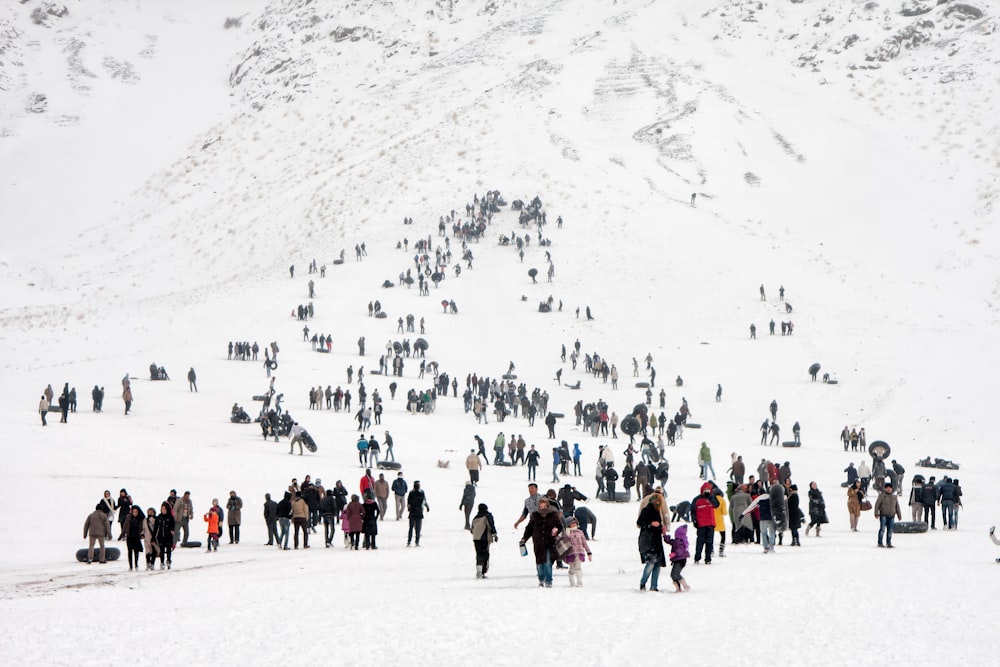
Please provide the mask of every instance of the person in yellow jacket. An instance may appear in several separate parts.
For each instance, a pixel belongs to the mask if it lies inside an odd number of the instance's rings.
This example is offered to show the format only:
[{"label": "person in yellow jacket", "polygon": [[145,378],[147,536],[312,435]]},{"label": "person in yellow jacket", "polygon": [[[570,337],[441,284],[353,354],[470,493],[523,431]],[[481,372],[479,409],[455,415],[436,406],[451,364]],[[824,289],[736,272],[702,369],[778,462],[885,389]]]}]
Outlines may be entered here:
[{"label": "person in yellow jacket", "polygon": [[714,486],[714,492],[720,504],[715,508],[715,531],[717,532],[719,540],[719,548],[718,557],[725,557],[725,548],[726,528],[725,519],[728,513],[725,494],[718,486]]}]

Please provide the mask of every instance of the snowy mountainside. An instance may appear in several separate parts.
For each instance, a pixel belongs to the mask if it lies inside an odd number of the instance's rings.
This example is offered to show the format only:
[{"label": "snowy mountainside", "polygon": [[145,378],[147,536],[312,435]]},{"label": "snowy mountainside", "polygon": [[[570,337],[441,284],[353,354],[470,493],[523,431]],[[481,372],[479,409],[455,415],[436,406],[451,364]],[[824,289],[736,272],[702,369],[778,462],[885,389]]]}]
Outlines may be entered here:
[{"label": "snowy mountainside", "polygon": [[[638,312],[660,312],[662,301],[698,280],[707,294],[730,295],[734,283],[756,282],[762,269],[770,275],[828,274],[827,299],[868,293],[873,282],[884,287],[851,307],[856,319],[878,319],[894,301],[897,327],[920,326],[928,297],[941,317],[976,323],[997,299],[993,278],[968,285],[992,266],[995,229],[972,218],[943,222],[932,202],[938,196],[966,201],[993,174],[941,184],[937,146],[925,140],[928,122],[900,123],[898,102],[888,94],[861,96],[901,86],[900,57],[879,70],[841,69],[854,88],[822,84],[798,65],[799,46],[772,36],[848,23],[872,45],[885,37],[881,22],[857,19],[858,3],[829,3],[826,11],[836,21],[816,21],[813,6],[634,2],[605,3],[521,2],[322,4],[288,0],[240,13],[238,4],[219,6],[217,20],[189,11],[165,22],[179,30],[157,36],[161,57],[169,37],[198,27],[207,36],[190,55],[210,62],[211,115],[188,104],[174,137],[131,143],[138,154],[120,156],[121,186],[102,205],[95,195],[72,223],[73,248],[57,248],[59,271],[6,258],[5,264],[19,295],[3,315],[11,325],[56,326],[84,336],[101,314],[153,304],[188,310],[205,325],[225,325],[229,315],[212,306],[216,299],[255,289],[298,256],[331,257],[359,242],[394,244],[404,215],[430,223],[474,192],[498,186],[509,199],[542,194],[552,211],[574,221],[563,251],[589,257],[589,266],[557,265],[557,276],[584,301],[592,274],[615,277],[625,261],[634,266],[649,301]],[[0,148],[25,150],[47,114],[14,114],[3,121],[18,130]],[[112,113],[96,105],[126,85],[106,75],[88,96],[87,130]],[[692,304],[708,329],[728,325],[739,298]],[[636,316],[636,302],[624,297],[601,302],[601,327]],[[925,240],[902,253],[885,253],[897,236],[896,219],[904,220]],[[25,216],[24,223],[59,225],[55,198]],[[836,327],[842,316],[833,311],[810,313],[815,328]],[[511,266],[507,298],[519,298],[524,267]],[[178,332],[188,321],[144,323],[143,329]],[[406,260],[401,254],[371,285],[394,277]],[[722,251],[728,259],[717,271],[704,271],[706,259]],[[106,19],[60,39],[90,31],[100,44]],[[138,89],[156,73],[133,63]],[[125,62],[123,41],[108,38],[108,52]],[[912,274],[913,267],[943,269],[930,280]],[[63,162],[77,174],[87,172],[82,156]],[[969,175],[961,155],[952,155],[952,170]],[[157,115],[151,103],[142,110],[161,123],[174,108]],[[891,353],[898,341],[865,342]],[[144,27],[148,15],[134,9],[129,19]],[[226,31],[223,20],[244,15],[240,25]],[[687,203],[693,191],[704,205],[695,212]],[[57,19],[90,25],[75,12]],[[952,81],[956,96],[971,81]],[[960,115],[950,125],[972,125]]]}]

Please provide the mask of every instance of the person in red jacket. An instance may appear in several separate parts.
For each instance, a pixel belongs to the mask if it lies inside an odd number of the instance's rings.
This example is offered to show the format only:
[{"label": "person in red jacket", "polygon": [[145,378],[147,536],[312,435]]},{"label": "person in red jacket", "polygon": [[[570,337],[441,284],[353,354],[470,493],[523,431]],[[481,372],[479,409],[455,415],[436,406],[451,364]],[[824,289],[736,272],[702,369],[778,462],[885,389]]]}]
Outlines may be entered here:
[{"label": "person in red jacket", "polygon": [[691,502],[690,513],[697,530],[696,545],[694,560],[696,564],[700,562],[704,549],[705,564],[710,564],[712,558],[716,516],[715,509],[720,506],[718,498],[713,492],[713,483],[705,482],[701,487],[701,493]]},{"label": "person in red jacket", "polygon": [[360,497],[362,498],[366,497],[366,492],[370,489],[374,498],[374,485],[375,481],[370,468],[366,468],[365,474],[361,479],[359,484],[360,490]]}]

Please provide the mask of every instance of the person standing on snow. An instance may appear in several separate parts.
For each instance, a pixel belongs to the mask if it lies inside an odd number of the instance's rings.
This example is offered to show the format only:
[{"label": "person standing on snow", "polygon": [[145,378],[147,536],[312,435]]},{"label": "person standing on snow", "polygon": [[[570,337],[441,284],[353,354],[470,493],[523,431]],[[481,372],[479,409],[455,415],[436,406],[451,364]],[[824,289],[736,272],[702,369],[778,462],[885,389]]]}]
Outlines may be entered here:
[{"label": "person standing on snow", "polygon": [[[877,547],[893,548],[892,537],[895,519],[901,519],[901,512],[897,497],[891,484],[887,483],[879,494],[876,501],[873,505],[874,515],[880,522]],[[885,544],[883,544],[883,535],[885,535]]]},{"label": "person standing on snow", "polygon": [[538,507],[536,511],[532,512],[521,539],[519,545],[524,548],[528,539],[532,540],[536,566],[536,572],[540,587],[552,588],[552,563],[557,560],[554,550],[555,541],[563,529],[563,522],[560,513],[552,510],[548,499],[542,497],[538,502]]},{"label": "person standing on snow", "polygon": [[697,530],[696,545],[694,562],[699,563],[704,552],[705,563],[710,564],[712,559],[715,528],[716,510],[719,506],[719,500],[713,491],[713,486],[711,482],[705,482],[700,489],[700,495],[691,501],[690,512],[692,520]]},{"label": "person standing on snow", "polygon": [[465,521],[464,530],[471,530],[470,517],[475,504],[476,486],[470,481],[465,483],[459,509],[464,511],[465,517]]},{"label": "person standing on snow", "polygon": [[489,567],[489,556],[490,544],[499,540],[498,539],[493,515],[488,510],[488,506],[481,502],[478,506],[478,511],[471,523],[471,530],[476,556],[476,579],[486,578]]},{"label": "person standing on snow", "polygon": [[429,512],[429,506],[427,502],[425,492],[421,489],[419,481],[415,481],[413,487],[407,498],[407,506],[409,514],[409,525],[407,541],[407,547],[411,547],[411,541],[416,547],[420,547],[420,539],[422,523],[424,516],[424,511]]},{"label": "person standing on snow", "polygon": [[96,541],[99,545],[99,561],[106,564],[105,540],[111,538],[111,533],[104,504],[98,502],[94,511],[89,514],[84,524],[83,535],[84,539],[89,539],[87,563],[93,563],[94,547]]}]

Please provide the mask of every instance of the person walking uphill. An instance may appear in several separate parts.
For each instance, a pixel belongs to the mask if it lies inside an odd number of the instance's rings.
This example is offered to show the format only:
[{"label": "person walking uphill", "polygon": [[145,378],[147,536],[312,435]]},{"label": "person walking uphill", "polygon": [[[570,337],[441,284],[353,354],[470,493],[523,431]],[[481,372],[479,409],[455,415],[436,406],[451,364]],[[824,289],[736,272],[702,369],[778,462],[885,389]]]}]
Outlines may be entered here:
[{"label": "person walking uphill", "polygon": [[472,510],[475,505],[476,489],[473,483],[469,480],[465,485],[459,507],[460,510],[464,510],[465,518],[464,530],[471,530],[470,517]]},{"label": "person walking uphill", "polygon": [[663,546],[666,529],[662,521],[662,500],[658,494],[654,494],[649,497],[649,501],[641,510],[637,519],[636,524],[640,531],[638,542],[638,548],[641,561],[643,565],[643,571],[640,583],[640,591],[645,591],[648,580],[650,584],[650,590],[658,591],[658,580],[661,567],[666,566],[666,559]]},{"label": "person walking uphill", "polygon": [[538,502],[538,509],[530,514],[530,517],[518,546],[524,547],[528,539],[532,540],[536,564],[536,569],[539,587],[552,587],[552,564],[556,559],[554,548],[556,539],[563,529],[563,521],[560,513],[553,510],[548,500],[543,497]]},{"label": "person walking uphill", "polygon": [[476,556],[476,579],[486,578],[489,566],[489,554],[490,544],[498,540],[493,516],[488,510],[488,506],[482,502],[478,506],[478,511],[471,524],[471,530]]},{"label": "person walking uphill", "polygon": [[425,493],[421,488],[419,481],[415,481],[412,489],[407,498],[407,504],[409,520],[407,543],[407,547],[410,547],[412,542],[416,547],[420,546],[421,529],[425,511],[429,513],[429,506],[427,502]]},{"label": "person walking uphill", "polygon": [[[874,516],[879,519],[880,525],[878,535],[878,547],[893,548],[892,537],[895,519],[901,519],[901,511],[892,484],[886,483],[883,490],[879,494],[873,506]],[[885,544],[883,544],[883,535],[885,535]]]}]

